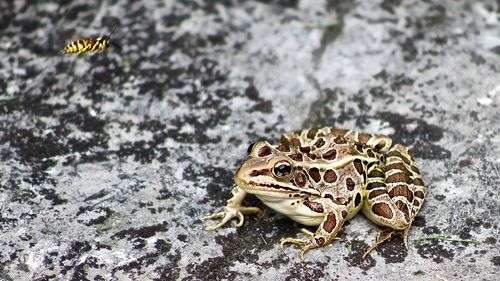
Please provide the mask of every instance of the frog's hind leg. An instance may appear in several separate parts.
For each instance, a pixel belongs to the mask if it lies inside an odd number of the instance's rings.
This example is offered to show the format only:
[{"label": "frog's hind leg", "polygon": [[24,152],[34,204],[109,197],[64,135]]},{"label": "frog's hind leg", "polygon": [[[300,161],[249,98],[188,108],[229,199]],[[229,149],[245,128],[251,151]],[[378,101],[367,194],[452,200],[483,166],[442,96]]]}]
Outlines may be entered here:
[{"label": "frog's hind leg", "polygon": [[378,234],[375,242],[367,251],[363,256],[363,258],[371,251],[384,242],[390,239],[397,234],[402,234],[404,242],[405,248],[408,249],[408,233],[414,218],[422,205],[425,194],[425,190],[420,173],[407,147],[396,144],[385,153],[386,159],[385,163],[369,167],[365,198],[362,210],[365,216],[375,223],[387,227]]}]

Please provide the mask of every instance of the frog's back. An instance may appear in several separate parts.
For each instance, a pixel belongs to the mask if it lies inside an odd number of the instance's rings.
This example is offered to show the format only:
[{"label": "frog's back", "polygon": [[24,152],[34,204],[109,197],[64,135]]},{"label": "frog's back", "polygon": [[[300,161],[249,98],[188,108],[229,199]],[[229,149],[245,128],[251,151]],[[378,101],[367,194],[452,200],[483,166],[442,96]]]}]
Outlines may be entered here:
[{"label": "frog's back", "polygon": [[356,156],[366,156],[367,149],[368,147],[354,141],[351,139],[343,137],[348,131],[335,128],[325,127],[318,129],[314,128],[300,131],[296,131],[284,134],[280,140],[280,145],[277,149],[290,150],[297,155],[291,154],[292,158],[296,158],[300,160],[300,155],[310,161],[315,161],[318,163],[326,163],[336,161],[341,161],[347,157]]}]

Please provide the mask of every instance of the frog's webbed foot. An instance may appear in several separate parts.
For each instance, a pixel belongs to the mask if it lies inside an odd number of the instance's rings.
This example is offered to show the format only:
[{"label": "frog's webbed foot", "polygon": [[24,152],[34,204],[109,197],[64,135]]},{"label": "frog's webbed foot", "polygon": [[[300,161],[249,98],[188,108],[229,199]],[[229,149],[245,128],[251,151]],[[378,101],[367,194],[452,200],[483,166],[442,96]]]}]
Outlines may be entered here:
[{"label": "frog's webbed foot", "polygon": [[224,225],[229,221],[234,218],[238,218],[238,222],[236,226],[241,227],[244,222],[244,215],[255,214],[259,217],[263,216],[263,212],[260,208],[254,207],[245,207],[241,205],[247,193],[241,189],[237,185],[231,190],[232,196],[227,202],[222,211],[214,214],[199,217],[199,219],[203,221],[212,219],[216,220],[221,219],[221,221],[217,224],[205,227],[205,230],[212,231],[217,229]]},{"label": "frog's webbed foot", "polygon": [[[301,239],[291,237],[283,238],[280,243],[280,248],[283,249],[285,244],[288,243],[296,244],[302,247],[301,251],[300,252],[300,257],[301,261],[304,261],[304,255],[308,250],[320,247],[324,245],[325,243],[325,239],[306,229],[302,228],[301,232],[305,234],[309,238]],[[334,238],[331,240],[336,239],[340,239],[338,238]]]},{"label": "frog's webbed foot", "polygon": [[314,245],[314,233],[306,229],[302,228],[301,230],[305,235],[309,237],[310,238],[305,239],[301,239],[290,237],[285,238],[281,239],[280,246],[281,249],[283,249],[285,244],[288,243],[296,244],[302,247],[301,251],[300,252],[300,257],[301,261],[304,261],[304,253],[310,249],[314,248],[319,247],[318,245]]},{"label": "frog's webbed foot", "polygon": [[234,218],[238,218],[238,222],[235,227],[241,227],[244,222],[244,215],[255,214],[259,217],[264,213],[260,208],[255,207],[233,206],[225,206],[223,211],[210,215],[203,216],[198,219],[202,220],[202,221],[215,219],[213,220],[221,219],[221,221],[217,224],[205,227],[205,230],[212,231],[217,229],[224,225],[229,221]]},{"label": "frog's webbed foot", "polygon": [[377,247],[385,242],[390,240],[393,237],[398,234],[401,234],[403,237],[403,241],[406,251],[408,251],[408,239],[409,227],[403,230],[397,230],[390,228],[383,229],[383,230],[379,232],[376,238],[376,240],[368,250],[363,254],[362,258],[365,259],[368,254],[373,250],[377,248]]},{"label": "frog's webbed foot", "polygon": [[[310,208],[309,206],[313,205],[317,207],[318,204],[322,206],[321,211],[324,217],[315,233],[312,232],[305,229],[300,230],[309,238],[305,239],[286,238],[281,241],[281,247],[287,243],[292,243],[297,244],[302,247],[300,254],[300,259],[304,261],[304,253],[311,249],[312,249],[324,246],[328,244],[335,239],[341,228],[348,214],[347,208],[343,205],[332,205],[330,199],[322,198],[317,198],[313,201],[307,201],[308,204],[303,205]],[[317,208],[312,208],[311,211],[318,213]],[[325,208],[328,212],[324,212]]]}]

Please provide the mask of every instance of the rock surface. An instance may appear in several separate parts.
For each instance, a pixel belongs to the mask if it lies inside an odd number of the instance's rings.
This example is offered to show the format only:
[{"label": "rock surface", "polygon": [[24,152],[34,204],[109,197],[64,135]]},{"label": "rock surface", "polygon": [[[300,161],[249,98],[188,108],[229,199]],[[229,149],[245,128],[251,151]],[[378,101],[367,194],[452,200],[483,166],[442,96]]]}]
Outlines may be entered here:
[{"label": "rock surface", "polygon": [[[500,98],[500,29],[498,1],[477,1],[339,1],[110,1],[78,1],[31,4],[26,1],[1,1],[0,7],[0,280],[321,280],[495,280],[499,274]],[[387,134],[412,148],[428,188],[427,199],[410,233],[409,252],[404,251],[400,237],[382,246],[365,260],[360,257],[376,236],[377,228],[361,215],[349,221],[339,239],[330,246],[308,252],[304,263],[299,261],[296,247],[277,248],[282,237],[299,235],[299,225],[272,211],[261,220],[249,216],[239,230],[231,224],[215,232],[205,232],[198,216],[213,212],[227,200],[235,170],[244,157],[248,144],[260,138],[277,139],[284,132],[316,126],[335,126]],[[116,26],[110,51],[93,55],[63,56],[60,51],[67,43],[80,37],[108,33]],[[461,241],[421,240],[445,235]],[[248,203],[262,206],[258,200],[250,197]]]}]

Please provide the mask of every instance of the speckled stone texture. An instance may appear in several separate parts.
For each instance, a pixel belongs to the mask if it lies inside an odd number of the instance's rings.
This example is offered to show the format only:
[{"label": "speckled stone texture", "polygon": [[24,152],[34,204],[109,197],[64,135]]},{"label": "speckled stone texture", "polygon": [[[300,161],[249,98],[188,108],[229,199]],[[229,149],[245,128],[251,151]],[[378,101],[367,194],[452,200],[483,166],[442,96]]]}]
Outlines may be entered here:
[{"label": "speckled stone texture", "polygon": [[[0,1],[0,280],[496,280],[500,271],[499,233],[500,211],[500,43],[499,3],[495,1],[440,0],[418,1],[304,1],[292,0],[262,1],[58,1],[19,1]],[[403,249],[401,237],[385,244],[363,261],[360,257],[374,239],[378,229],[360,214],[349,222],[333,245],[308,252],[304,263],[298,259],[299,249],[291,245],[280,251],[278,244],[282,237],[299,236],[300,225],[270,210],[264,218],[247,217],[244,225],[237,230],[232,223],[215,232],[205,232],[198,216],[216,211],[229,196],[233,173],[245,157],[247,145],[261,138],[276,140],[283,132],[317,126],[334,126],[387,134],[413,149],[429,193],[410,233],[409,252]],[[94,55],[62,56],[62,48],[74,39],[108,33],[116,26],[110,51]],[[460,241],[421,240],[445,235]],[[256,198],[248,198],[247,205],[263,206]]]}]

